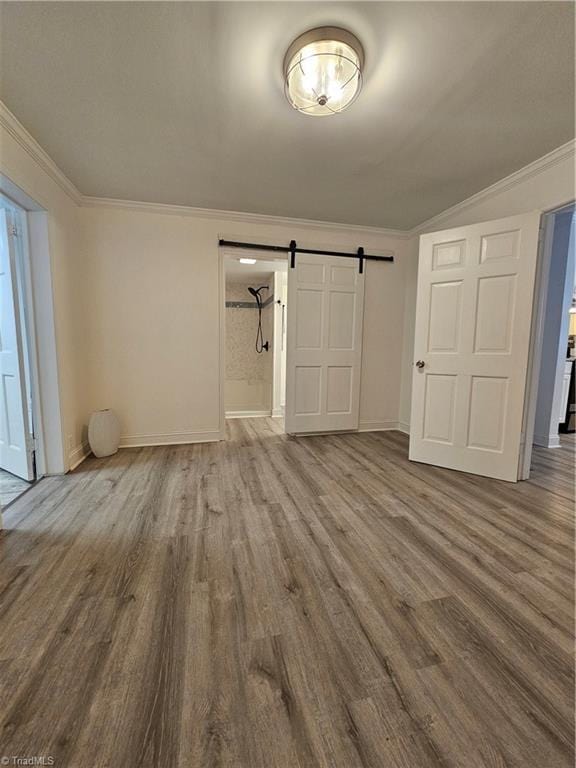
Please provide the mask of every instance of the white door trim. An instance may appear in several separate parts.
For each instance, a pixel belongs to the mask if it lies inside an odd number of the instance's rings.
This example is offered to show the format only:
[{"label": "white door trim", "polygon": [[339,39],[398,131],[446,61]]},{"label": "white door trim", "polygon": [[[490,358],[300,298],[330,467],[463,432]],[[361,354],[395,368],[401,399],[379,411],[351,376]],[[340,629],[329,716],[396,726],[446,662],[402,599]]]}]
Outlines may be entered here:
[{"label": "white door trim", "polygon": [[33,285],[30,257],[31,251],[28,224],[28,216],[21,210],[20,215],[23,246],[22,255],[22,273],[24,295],[24,311],[26,327],[26,335],[28,347],[28,363],[30,371],[30,380],[32,407],[32,413],[35,449],[36,479],[38,480],[46,474],[46,459],[39,371]]},{"label": "white door trim", "polygon": [[29,359],[29,344],[26,331],[25,297],[22,260],[23,252],[23,223],[17,209],[3,204],[0,209],[2,252],[0,259],[2,263],[2,367],[3,379],[1,384],[2,394],[2,419],[4,428],[0,443],[0,450],[2,455],[1,468],[29,482],[35,480],[34,453],[35,449],[32,438],[31,375]]},{"label": "white door trim", "polygon": [[225,441],[226,437],[225,385],[226,365],[226,357],[225,353],[226,341],[226,328],[225,324],[226,310],[226,290],[225,263],[226,255],[223,248],[218,247],[218,279],[219,301],[219,375],[218,379],[219,383],[219,439]]},{"label": "white door trim", "polygon": [[272,407],[271,412],[273,416],[278,417],[283,416],[283,411],[281,403],[282,399],[282,383],[281,379],[282,357],[283,353],[282,346],[282,277],[280,272],[275,272],[273,276],[273,294],[274,298],[273,315],[273,344],[272,348],[273,356],[273,375],[272,398]]},{"label": "white door trim", "polygon": [[7,207],[15,207],[25,219],[25,226],[21,227],[25,233],[23,259],[30,373],[32,382],[32,404],[36,445],[36,475],[37,479],[49,474],[64,474],[68,468],[65,451],[60,399],[52,285],[52,276],[49,243],[49,213],[6,177],[0,173],[0,196]]}]

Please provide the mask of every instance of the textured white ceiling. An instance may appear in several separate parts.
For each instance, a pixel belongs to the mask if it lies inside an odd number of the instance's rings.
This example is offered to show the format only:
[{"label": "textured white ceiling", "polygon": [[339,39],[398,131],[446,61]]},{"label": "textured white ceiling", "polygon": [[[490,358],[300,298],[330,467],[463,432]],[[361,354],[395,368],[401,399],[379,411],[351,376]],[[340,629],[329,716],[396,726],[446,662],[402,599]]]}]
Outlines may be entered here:
[{"label": "textured white ceiling", "polygon": [[[359,3],[91,2],[37,3],[3,2],[0,11],[0,97],[84,194],[408,229],[537,158],[574,137],[574,4],[549,2],[377,2]],[[281,69],[284,52],[294,37],[309,28],[324,24],[346,26],[360,38],[367,54],[363,93],[349,111],[333,118],[315,119],[294,112],[283,97]]]}]

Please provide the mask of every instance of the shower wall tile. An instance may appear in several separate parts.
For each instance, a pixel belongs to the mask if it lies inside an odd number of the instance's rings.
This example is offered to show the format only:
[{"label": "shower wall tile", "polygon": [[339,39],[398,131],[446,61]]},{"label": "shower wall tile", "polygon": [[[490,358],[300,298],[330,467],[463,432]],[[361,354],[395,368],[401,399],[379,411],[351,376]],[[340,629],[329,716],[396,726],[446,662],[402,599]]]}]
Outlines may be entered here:
[{"label": "shower wall tile", "polygon": [[[271,350],[258,354],[255,349],[256,336],[258,323],[258,311],[254,308],[242,308],[226,307],[226,370],[225,403],[226,410],[268,410],[271,406],[271,399],[273,355]],[[226,283],[226,301],[255,301],[248,291],[248,287],[253,283]],[[262,311],[262,322],[264,341],[272,342],[273,319],[272,303]],[[272,294],[272,274],[269,279],[270,291],[262,291],[263,300]]]}]

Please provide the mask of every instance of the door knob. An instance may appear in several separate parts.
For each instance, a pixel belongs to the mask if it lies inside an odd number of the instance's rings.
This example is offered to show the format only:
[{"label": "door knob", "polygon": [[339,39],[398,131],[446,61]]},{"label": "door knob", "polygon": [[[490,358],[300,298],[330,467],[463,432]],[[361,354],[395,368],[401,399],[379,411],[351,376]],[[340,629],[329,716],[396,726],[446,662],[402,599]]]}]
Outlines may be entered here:
[{"label": "door knob", "polygon": [[415,364],[418,369],[421,369],[425,367],[425,362],[422,360],[418,360]]}]

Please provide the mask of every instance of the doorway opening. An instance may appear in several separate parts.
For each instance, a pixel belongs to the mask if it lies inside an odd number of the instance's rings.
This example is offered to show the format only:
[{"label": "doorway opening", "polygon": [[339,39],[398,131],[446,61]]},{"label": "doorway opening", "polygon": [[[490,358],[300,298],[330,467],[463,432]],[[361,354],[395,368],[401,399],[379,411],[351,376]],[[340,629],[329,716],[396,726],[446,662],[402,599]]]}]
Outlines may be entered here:
[{"label": "doorway opening", "polygon": [[26,212],[7,198],[0,196],[0,508],[4,508],[28,490],[37,478],[35,432],[39,428],[34,399],[34,356],[35,345],[31,301],[31,288],[28,257],[28,237]]},{"label": "doorway opening", "polygon": [[[544,236],[542,248],[539,299],[537,306],[539,317],[535,342],[533,381],[535,381],[531,395],[534,417],[533,440],[534,450],[530,456],[530,470],[537,474],[542,465],[550,461],[552,454],[546,454],[551,449],[563,449],[567,454],[566,467],[572,466],[576,429],[575,383],[576,369],[576,247],[575,232],[576,222],[575,205],[571,204],[560,209],[547,213],[544,217]],[[573,467],[569,472],[569,482],[573,481]]]},{"label": "doorway opening", "polygon": [[224,409],[226,421],[241,418],[269,418],[274,420],[274,431],[284,431],[286,379],[287,260],[283,259],[263,259],[248,253],[241,256],[224,253],[224,295],[225,301],[224,320],[225,350]]}]

